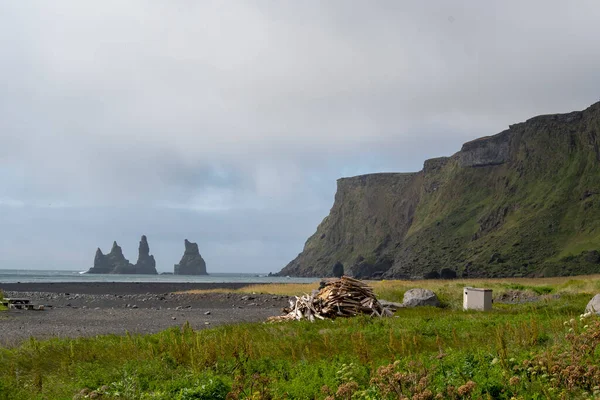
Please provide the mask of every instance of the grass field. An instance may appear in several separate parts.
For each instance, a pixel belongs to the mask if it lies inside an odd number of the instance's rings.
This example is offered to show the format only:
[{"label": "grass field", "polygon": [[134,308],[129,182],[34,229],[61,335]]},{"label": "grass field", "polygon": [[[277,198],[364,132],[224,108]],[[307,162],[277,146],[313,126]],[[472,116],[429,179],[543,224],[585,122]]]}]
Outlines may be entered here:
[{"label": "grass field", "polygon": [[[401,300],[404,291],[413,287],[429,287],[441,295],[445,308],[400,309],[394,318],[379,319],[363,317],[330,321],[234,325],[196,331],[187,325],[149,336],[106,336],[76,339],[31,340],[18,347],[0,349],[0,399],[66,399],[81,398],[124,399],[385,399],[584,399],[600,397],[600,370],[599,366],[600,322],[596,316],[580,317],[592,294],[600,292],[600,277],[584,277],[531,280],[441,281],[408,282],[394,281],[372,282],[379,296],[392,300]],[[495,294],[510,290],[532,293],[538,300],[519,304],[495,304],[492,313],[465,312],[460,309],[463,285],[493,287]],[[293,294],[311,291],[316,285],[268,285],[244,288],[244,292]]]},{"label": "grass field", "polygon": [[[491,288],[496,296],[511,290],[519,290],[528,294],[537,295],[556,293],[600,293],[600,274],[574,277],[532,278],[480,279],[432,280],[411,281],[391,280],[373,281],[369,282],[378,297],[386,300],[401,302],[406,291],[414,287],[432,289],[446,306],[454,308],[462,308],[462,289],[466,286]],[[299,295],[310,292],[319,287],[319,281],[309,284],[266,284],[252,285],[233,291],[240,293],[258,293],[280,295]],[[216,289],[211,292],[230,292],[232,290]],[[192,290],[187,293],[194,293],[203,292]]]}]

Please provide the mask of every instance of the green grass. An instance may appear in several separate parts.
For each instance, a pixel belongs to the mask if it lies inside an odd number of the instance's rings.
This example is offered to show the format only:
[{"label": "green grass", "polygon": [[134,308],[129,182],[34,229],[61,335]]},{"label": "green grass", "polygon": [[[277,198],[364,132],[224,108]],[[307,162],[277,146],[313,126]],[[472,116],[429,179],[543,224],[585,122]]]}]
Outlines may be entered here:
[{"label": "green grass", "polygon": [[[4,298],[3,292],[0,289],[0,300],[1,302]],[[5,308],[0,302],[0,311],[2,311],[6,310],[6,306]]]},{"label": "green grass", "polygon": [[[568,371],[566,362],[587,368],[600,357],[595,347],[600,340],[600,326],[594,318],[579,322],[579,315],[599,285],[597,277],[571,280],[502,280],[479,282],[496,290],[528,290],[561,295],[557,298],[542,296],[538,302],[512,305],[495,303],[492,313],[460,311],[460,294],[465,282],[447,281],[428,281],[448,305],[444,309],[429,308],[401,309],[396,317],[383,319],[364,317],[331,321],[240,324],[195,331],[188,324],[153,335],[98,336],[93,338],[38,340],[31,339],[17,347],[0,349],[0,399],[71,399],[83,389],[96,390],[105,399],[220,399],[230,392],[230,398],[275,399],[352,399],[377,399],[398,398],[397,391],[411,398],[431,398],[439,393],[443,398],[522,399],[549,398],[590,398],[600,376],[592,372],[588,380],[562,376],[560,371]],[[374,285],[380,294],[399,297],[409,283],[387,281]],[[548,371],[555,366],[561,370],[554,375]],[[569,357],[558,357],[568,351]],[[592,347],[592,352],[580,353]]]}]

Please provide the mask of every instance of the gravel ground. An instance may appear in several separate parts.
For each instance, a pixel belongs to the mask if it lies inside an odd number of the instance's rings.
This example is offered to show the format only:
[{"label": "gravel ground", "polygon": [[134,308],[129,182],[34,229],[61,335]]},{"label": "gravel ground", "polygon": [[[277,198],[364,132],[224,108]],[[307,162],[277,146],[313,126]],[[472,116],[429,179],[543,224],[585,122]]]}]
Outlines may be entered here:
[{"label": "gravel ground", "polygon": [[[256,295],[248,295],[228,293],[180,294],[168,292],[158,292],[165,286],[158,284],[146,284],[142,286],[134,284],[111,285],[85,284],[72,284],[52,285],[51,290],[41,291],[30,291],[25,289],[40,289],[40,287],[23,284],[20,291],[7,290],[5,283],[0,285],[5,297],[29,298],[33,304],[46,306],[43,311],[30,311],[12,310],[0,313],[0,346],[15,346],[32,336],[37,338],[94,336],[101,334],[114,334],[121,335],[128,331],[132,333],[155,333],[173,326],[180,326],[188,321],[194,329],[201,329],[224,324],[264,321],[267,317],[281,314],[281,308],[288,304],[288,296]],[[177,286],[170,290],[176,291],[190,288]],[[148,290],[144,293],[138,293],[142,290]]]}]

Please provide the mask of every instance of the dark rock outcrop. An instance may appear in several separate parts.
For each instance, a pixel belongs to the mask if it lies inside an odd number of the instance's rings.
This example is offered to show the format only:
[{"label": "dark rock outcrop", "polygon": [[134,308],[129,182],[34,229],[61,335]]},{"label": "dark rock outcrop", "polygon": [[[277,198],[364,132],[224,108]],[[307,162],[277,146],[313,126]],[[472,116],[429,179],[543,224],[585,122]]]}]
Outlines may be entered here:
[{"label": "dark rock outcrop", "polygon": [[501,133],[468,142],[454,156],[426,160],[421,171],[413,173],[379,173],[339,179],[334,202],[329,214],[306,242],[301,253],[278,273],[284,276],[332,276],[332,264],[339,261],[347,267],[345,273],[357,277],[366,277],[383,274],[383,278],[418,279],[425,276],[433,278],[444,266],[462,277],[550,276],[600,273],[600,257],[596,251],[600,248],[600,164],[600,102],[584,110],[565,114],[540,116],[512,125]]},{"label": "dark rock outcrop", "polygon": [[351,269],[345,272],[358,277],[368,276],[377,271],[388,269],[391,264],[390,250],[398,244],[395,240],[402,240],[410,227],[419,198],[422,179],[420,174],[406,173],[382,173],[348,178],[338,179],[335,200],[329,216],[322,221],[315,234],[308,239],[303,252],[278,274],[284,276],[332,276],[332,265],[338,260]]},{"label": "dark rock outcrop", "polygon": [[457,273],[453,270],[449,268],[442,268],[442,269],[440,272],[440,278],[443,279],[456,279],[457,277]]},{"label": "dark rock outcrop", "polygon": [[174,275],[207,275],[206,264],[199,252],[199,249],[197,243],[191,243],[186,238],[184,242],[185,246],[184,254],[180,262],[174,266]]},{"label": "dark rock outcrop", "polygon": [[147,236],[143,235],[140,242],[139,247],[139,251],[138,260],[135,266],[135,273],[140,274],[157,274],[156,267],[156,263],[154,257],[148,253],[150,253],[149,246],[147,240]]},{"label": "dark rock outcrop", "polygon": [[94,261],[94,266],[86,273],[116,274],[131,274],[135,273],[135,268],[124,256],[121,248],[115,241],[109,254],[104,255],[99,247],[97,250]]},{"label": "dark rock outcrop", "polygon": [[463,167],[478,167],[504,164],[509,158],[509,148],[510,130],[508,130],[490,137],[485,137],[468,142],[463,145],[458,157],[460,166]]},{"label": "dark rock outcrop", "polygon": [[435,271],[432,271],[428,272],[423,275],[423,279],[439,279],[440,277],[440,276],[439,272],[434,270]]},{"label": "dark rock outcrop", "polygon": [[109,274],[157,274],[154,257],[149,254],[149,247],[145,236],[142,236],[142,240],[140,243],[140,247],[139,251],[140,255],[136,265],[131,264],[125,257],[120,246],[115,241],[109,254],[104,255],[99,247],[97,250],[94,261],[94,266],[86,273]]},{"label": "dark rock outcrop", "polygon": [[337,278],[341,278],[344,274],[344,267],[342,263],[338,261],[333,267],[333,276]]}]

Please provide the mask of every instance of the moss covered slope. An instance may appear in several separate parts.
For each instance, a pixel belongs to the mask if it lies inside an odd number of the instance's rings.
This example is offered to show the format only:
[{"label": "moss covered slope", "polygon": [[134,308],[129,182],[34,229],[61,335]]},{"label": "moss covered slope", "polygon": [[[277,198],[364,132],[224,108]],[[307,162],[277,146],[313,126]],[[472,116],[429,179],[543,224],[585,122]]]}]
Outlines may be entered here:
[{"label": "moss covered slope", "polygon": [[539,116],[512,126],[502,133],[467,143],[454,156],[426,161],[422,171],[409,174],[374,174],[338,180],[338,189],[332,210],[308,240],[302,253],[279,273],[283,275],[312,276],[328,276],[334,263],[340,260],[351,274],[364,277],[382,274],[386,277],[422,277],[449,268],[459,275],[481,277],[563,275],[600,272],[600,182],[600,102],[583,111],[557,115]]}]

